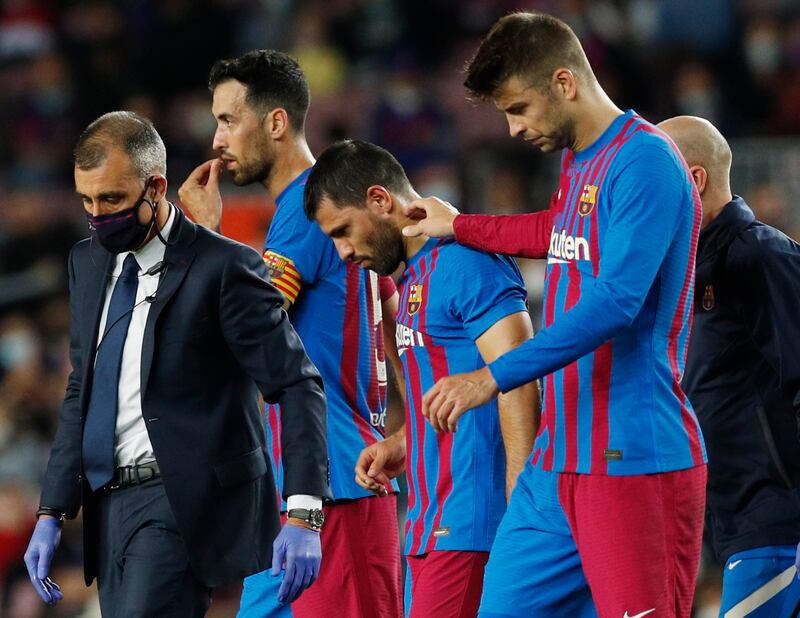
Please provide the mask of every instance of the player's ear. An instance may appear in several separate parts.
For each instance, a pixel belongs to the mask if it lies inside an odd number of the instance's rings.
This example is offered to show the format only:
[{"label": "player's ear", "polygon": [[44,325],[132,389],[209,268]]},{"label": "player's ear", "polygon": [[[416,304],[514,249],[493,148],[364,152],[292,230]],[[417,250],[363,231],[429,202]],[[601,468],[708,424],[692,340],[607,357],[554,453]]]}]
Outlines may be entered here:
[{"label": "player's ear", "polygon": [[269,112],[265,117],[264,121],[266,130],[267,132],[273,140],[278,140],[286,134],[289,128],[288,114],[284,108],[278,107]]},{"label": "player's ear", "polygon": [[551,91],[560,98],[566,100],[573,100],[577,92],[577,81],[574,73],[569,69],[561,67],[555,70],[551,79]]},{"label": "player's ear", "polygon": [[393,199],[391,195],[383,186],[377,185],[372,185],[367,190],[367,204],[369,209],[374,213],[381,216],[388,216],[393,211],[394,205]]}]

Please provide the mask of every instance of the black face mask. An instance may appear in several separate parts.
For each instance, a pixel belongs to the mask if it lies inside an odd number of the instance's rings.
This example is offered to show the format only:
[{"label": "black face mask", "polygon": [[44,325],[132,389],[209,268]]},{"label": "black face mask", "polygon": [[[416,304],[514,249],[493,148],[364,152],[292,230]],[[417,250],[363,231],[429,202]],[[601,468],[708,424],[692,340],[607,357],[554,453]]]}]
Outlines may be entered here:
[{"label": "black face mask", "polygon": [[[156,212],[155,205],[144,197],[153,177],[149,177],[146,182],[141,196],[132,207],[113,213],[94,216],[88,212],[86,216],[89,230],[105,249],[114,254],[122,253],[128,251],[134,251],[142,246],[156,220]],[[139,207],[146,202],[152,210],[152,220],[145,224],[140,223],[138,216]]]}]

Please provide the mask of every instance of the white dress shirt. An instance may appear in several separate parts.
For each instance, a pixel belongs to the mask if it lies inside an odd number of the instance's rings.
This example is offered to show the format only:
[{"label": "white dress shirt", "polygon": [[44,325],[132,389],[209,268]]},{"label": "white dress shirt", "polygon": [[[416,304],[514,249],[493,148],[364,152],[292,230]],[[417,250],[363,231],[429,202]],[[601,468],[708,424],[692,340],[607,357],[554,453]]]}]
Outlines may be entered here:
[{"label": "white dress shirt", "polygon": [[[117,254],[111,280],[106,291],[105,300],[100,323],[98,338],[99,343],[105,328],[111,296],[125,259],[129,253],[133,254],[140,267],[136,299],[123,350],[118,390],[118,408],[115,433],[115,466],[128,466],[154,460],[155,458],[142,414],[141,399],[141,362],[143,335],[151,303],[146,301],[146,297],[155,294],[163,271],[153,275],[143,274],[164,259],[166,247],[156,235],[142,247],[136,251]],[[170,205],[170,214],[161,234],[164,238],[168,238],[175,220],[174,206]]]}]

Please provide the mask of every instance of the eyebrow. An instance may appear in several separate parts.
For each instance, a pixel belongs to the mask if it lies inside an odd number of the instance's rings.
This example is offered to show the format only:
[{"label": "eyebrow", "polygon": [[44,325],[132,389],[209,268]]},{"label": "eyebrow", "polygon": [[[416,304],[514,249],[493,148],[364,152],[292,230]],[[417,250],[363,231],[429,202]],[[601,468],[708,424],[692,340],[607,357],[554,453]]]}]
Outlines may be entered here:
[{"label": "eyebrow", "polygon": [[329,231],[329,236],[333,237],[337,237],[343,234],[347,229],[349,224],[344,223],[338,226]]},{"label": "eyebrow", "polygon": [[[97,198],[100,200],[106,200],[110,198],[121,198],[126,197],[127,193],[123,191],[105,191],[98,194]],[[76,190],[76,194],[83,199],[91,199],[90,197]]]},{"label": "eyebrow", "polygon": [[525,102],[516,102],[507,107],[503,109],[504,112],[510,114],[515,115],[523,111],[529,104]]}]

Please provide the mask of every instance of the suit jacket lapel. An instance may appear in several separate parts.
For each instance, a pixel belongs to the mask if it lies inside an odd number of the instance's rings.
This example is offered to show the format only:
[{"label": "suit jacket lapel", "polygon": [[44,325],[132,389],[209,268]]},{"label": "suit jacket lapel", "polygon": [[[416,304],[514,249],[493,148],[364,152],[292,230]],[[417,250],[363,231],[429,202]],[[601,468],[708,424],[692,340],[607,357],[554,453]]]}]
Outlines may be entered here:
[{"label": "suit jacket lapel", "polygon": [[155,295],[156,299],[152,304],[148,315],[142,345],[141,372],[141,398],[143,403],[151,367],[155,344],[154,336],[156,323],[162,312],[182,283],[197,253],[191,247],[196,235],[196,226],[186,218],[180,210],[176,208],[176,219],[170,240],[176,244],[166,247],[164,260],[167,266],[162,275]]},{"label": "suit jacket lapel", "polygon": [[90,262],[87,268],[81,270],[80,274],[76,273],[76,277],[82,277],[86,279],[81,305],[81,341],[88,343],[83,351],[83,358],[81,394],[81,404],[84,411],[88,405],[88,395],[92,377],[98,341],[98,330],[104,304],[107,286],[112,274],[115,256],[102,248],[99,243],[92,240],[90,244]]}]

